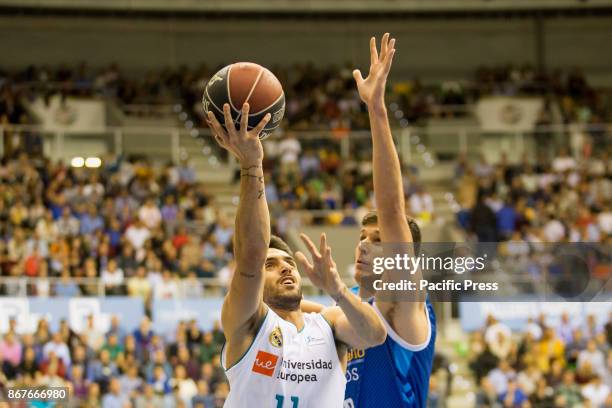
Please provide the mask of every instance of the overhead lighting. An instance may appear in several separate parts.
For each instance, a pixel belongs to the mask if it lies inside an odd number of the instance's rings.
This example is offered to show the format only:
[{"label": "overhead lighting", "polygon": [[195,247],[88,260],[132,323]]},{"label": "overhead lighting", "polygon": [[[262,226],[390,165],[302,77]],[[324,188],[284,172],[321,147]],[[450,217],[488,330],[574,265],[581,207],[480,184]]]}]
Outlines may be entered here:
[{"label": "overhead lighting", "polygon": [[84,158],[82,157],[73,157],[71,161],[71,166],[74,167],[79,168],[84,166],[85,162]]},{"label": "overhead lighting", "polygon": [[100,158],[96,157],[88,157],[85,161],[85,166],[88,168],[98,168],[101,166],[102,162]]}]

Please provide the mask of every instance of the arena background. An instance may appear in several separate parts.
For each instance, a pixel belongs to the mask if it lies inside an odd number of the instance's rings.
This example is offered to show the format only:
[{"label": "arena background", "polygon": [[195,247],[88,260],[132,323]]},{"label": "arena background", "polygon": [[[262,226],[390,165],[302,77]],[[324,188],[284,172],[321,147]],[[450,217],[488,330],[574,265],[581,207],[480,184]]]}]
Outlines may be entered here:
[{"label": "arena background", "polygon": [[[269,67],[282,81],[288,102],[283,130],[264,142],[269,200],[275,232],[300,249],[299,231],[314,237],[325,230],[346,282],[352,284],[351,266],[360,217],[372,207],[371,156],[367,117],[356,93],[350,70],[368,71],[368,38],[390,31],[398,42],[387,97],[391,122],[402,161],[408,213],[420,221],[425,242],[496,241],[517,268],[504,276],[512,288],[537,278],[544,272],[519,268],[533,243],[587,241],[608,248],[592,269],[593,278],[606,283],[610,275],[611,198],[610,123],[612,116],[612,0],[583,0],[308,1],[115,0],[103,2],[68,0],[0,0],[0,179],[0,334],[1,384],[39,383],[74,386],[76,406],[111,406],[112,395],[129,395],[137,408],[151,401],[168,406],[221,406],[228,389],[217,357],[223,337],[217,323],[222,297],[232,270],[231,241],[238,187],[234,163],[214,145],[204,122],[200,100],[207,79],[220,67],[236,61],[253,61]],[[561,406],[577,406],[612,387],[610,302],[545,304],[522,299],[522,303],[436,303],[439,333],[428,407],[488,406],[510,387],[518,386],[536,408],[554,399]],[[308,286],[306,295],[325,303],[330,301]]]}]

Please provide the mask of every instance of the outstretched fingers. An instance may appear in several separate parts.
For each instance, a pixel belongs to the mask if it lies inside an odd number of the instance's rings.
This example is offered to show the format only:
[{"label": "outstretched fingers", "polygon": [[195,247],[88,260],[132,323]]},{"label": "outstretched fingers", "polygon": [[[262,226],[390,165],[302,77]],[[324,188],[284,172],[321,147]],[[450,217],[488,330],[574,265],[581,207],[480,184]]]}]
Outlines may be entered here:
[{"label": "outstretched fingers", "polygon": [[325,253],[324,257],[325,261],[328,266],[333,267],[335,264],[332,257],[332,252],[331,247],[327,246],[325,250]]},{"label": "outstretched fingers", "polygon": [[313,269],[313,265],[308,259],[301,251],[297,251],[296,253],[295,251],[295,258],[301,266],[307,273],[311,270]]},{"label": "outstretched fingers", "polygon": [[389,53],[384,62],[384,68],[385,74],[388,74],[390,70],[392,64],[394,53],[395,55],[395,49],[392,49]]},{"label": "outstretched fingers", "polygon": [[326,235],[325,233],[321,233],[320,240],[320,246],[319,250],[320,254],[325,255],[328,247],[327,244]]},{"label": "outstretched fingers", "polygon": [[304,243],[308,249],[314,259],[316,258],[320,258],[321,256],[320,252],[317,249],[315,245],[309,237],[303,233],[301,233],[300,236],[301,239]]},{"label": "outstretched fingers", "polygon": [[371,65],[375,65],[378,61],[379,59],[377,50],[375,37],[371,37],[370,42]]},{"label": "outstretched fingers", "polygon": [[360,70],[356,69],[355,69],[352,74],[358,87],[362,86],[361,85],[364,81],[364,79],[362,75]]},{"label": "outstretched fingers", "polygon": [[229,140],[227,134],[213,113],[209,111],[207,115],[208,122],[213,132],[214,137],[217,142],[221,147],[226,148],[228,144]]},{"label": "outstretched fingers", "polygon": [[252,133],[258,137],[270,120],[271,118],[271,114],[267,113],[264,117],[257,125],[253,130]]},{"label": "outstretched fingers", "polygon": [[381,44],[380,59],[383,59],[387,54],[389,46],[389,33],[385,33],[382,37],[381,40]]},{"label": "outstretched fingers", "polygon": [[236,129],[231,114],[230,105],[226,103],[223,107],[224,118],[225,122],[225,127],[231,139],[232,136],[236,136]]},{"label": "outstretched fingers", "polygon": [[246,136],[248,129],[248,122],[249,108],[249,104],[245,102],[242,107],[240,122],[240,132],[239,132],[241,136]]}]

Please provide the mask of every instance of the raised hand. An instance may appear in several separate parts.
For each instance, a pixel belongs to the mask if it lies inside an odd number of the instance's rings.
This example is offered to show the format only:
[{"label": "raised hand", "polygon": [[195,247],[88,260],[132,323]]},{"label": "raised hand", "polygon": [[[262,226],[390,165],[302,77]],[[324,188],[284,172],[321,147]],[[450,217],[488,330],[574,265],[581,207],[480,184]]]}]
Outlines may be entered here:
[{"label": "raised hand", "polygon": [[387,77],[390,70],[395,50],[395,39],[389,39],[389,33],[385,33],[382,38],[380,55],[378,54],[375,37],[370,38],[370,51],[371,63],[368,76],[364,79],[360,71],[357,69],[352,72],[357,85],[359,94],[363,102],[372,107],[384,107],[384,96]]},{"label": "raised hand", "polygon": [[335,299],[343,292],[346,286],[342,281],[337,270],[336,264],[331,255],[331,248],[327,245],[325,233],[321,234],[319,250],[315,245],[303,232],[300,237],[312,255],[312,264],[302,252],[295,252],[295,257],[314,285],[323,290]]},{"label": "raised hand", "polygon": [[225,120],[225,129],[220,124],[212,112],[208,112],[208,123],[213,132],[215,139],[219,145],[230,152],[241,164],[243,168],[260,165],[263,159],[264,152],[259,135],[270,119],[271,115],[267,114],[256,127],[249,131],[248,124],[249,104],[245,103],[242,108],[240,124],[240,129],[237,130],[231,116],[229,104],[225,104],[223,108]]}]

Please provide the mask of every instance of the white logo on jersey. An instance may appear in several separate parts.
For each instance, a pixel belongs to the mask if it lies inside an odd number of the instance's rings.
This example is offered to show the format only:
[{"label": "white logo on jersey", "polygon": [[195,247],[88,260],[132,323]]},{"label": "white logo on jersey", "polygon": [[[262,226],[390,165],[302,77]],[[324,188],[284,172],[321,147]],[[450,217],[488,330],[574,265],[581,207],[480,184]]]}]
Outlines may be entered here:
[{"label": "white logo on jersey", "polygon": [[308,336],[306,339],[306,344],[309,345],[316,345],[325,344],[325,339],[316,337]]},{"label": "white logo on jersey", "polygon": [[346,378],[347,382],[355,381],[359,380],[360,376],[359,377],[359,372],[357,367],[352,367],[354,368],[348,368],[346,372]]}]

